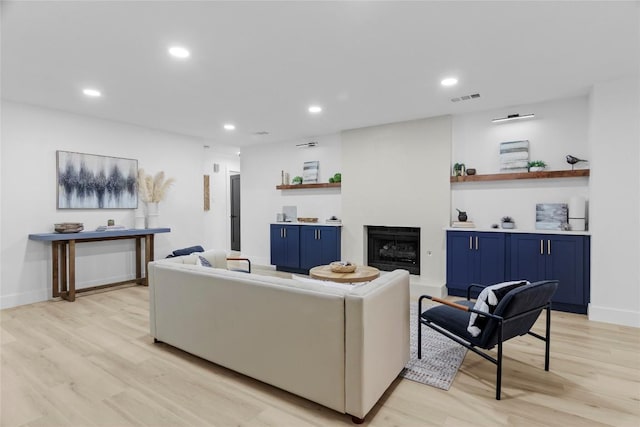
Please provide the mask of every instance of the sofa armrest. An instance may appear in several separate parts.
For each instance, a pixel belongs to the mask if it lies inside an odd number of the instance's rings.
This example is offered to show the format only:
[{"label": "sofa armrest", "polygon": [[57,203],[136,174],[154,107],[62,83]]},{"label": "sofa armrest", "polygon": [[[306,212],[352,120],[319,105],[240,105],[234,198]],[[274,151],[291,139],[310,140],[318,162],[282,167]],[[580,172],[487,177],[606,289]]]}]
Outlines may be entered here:
[{"label": "sofa armrest", "polygon": [[345,412],[361,419],[367,414],[409,361],[409,302],[410,296],[409,273],[403,269],[385,274],[368,285],[356,289],[345,297],[345,340],[346,344],[345,373]]}]

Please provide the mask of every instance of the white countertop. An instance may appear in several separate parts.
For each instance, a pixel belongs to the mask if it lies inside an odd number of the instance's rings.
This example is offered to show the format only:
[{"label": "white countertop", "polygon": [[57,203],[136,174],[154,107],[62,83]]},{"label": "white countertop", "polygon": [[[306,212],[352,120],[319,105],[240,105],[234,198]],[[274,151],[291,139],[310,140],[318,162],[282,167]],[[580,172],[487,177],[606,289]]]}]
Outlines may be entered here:
[{"label": "white countertop", "polygon": [[288,222],[282,221],[284,222],[273,222],[270,224],[275,225],[290,225],[311,226],[323,226],[340,227],[343,225],[340,223],[332,223],[318,222],[314,223],[310,222]]},{"label": "white countertop", "polygon": [[570,235],[590,235],[590,231],[571,231],[555,230],[533,229],[521,229],[513,228],[515,229],[489,228],[485,228],[475,227],[471,228],[461,227],[445,227],[444,229],[447,231],[466,231],[487,232],[510,233],[519,233],[542,234]]}]

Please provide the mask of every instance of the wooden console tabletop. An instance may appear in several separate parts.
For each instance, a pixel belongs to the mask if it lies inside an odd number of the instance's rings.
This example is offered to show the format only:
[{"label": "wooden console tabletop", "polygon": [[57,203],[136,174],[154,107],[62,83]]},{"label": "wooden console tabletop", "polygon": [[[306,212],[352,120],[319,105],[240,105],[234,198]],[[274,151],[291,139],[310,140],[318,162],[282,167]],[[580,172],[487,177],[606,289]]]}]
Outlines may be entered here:
[{"label": "wooden console tabletop", "polygon": [[352,273],[340,273],[332,272],[330,265],[322,265],[310,269],[309,274],[312,278],[342,283],[353,283],[370,281],[380,276],[380,271],[376,268],[368,266],[357,266],[356,270]]},{"label": "wooden console tabletop", "polygon": [[[50,241],[52,245],[52,297],[59,296],[71,302],[75,301],[75,293],[83,292],[133,282],[147,286],[146,265],[154,259],[154,234],[170,232],[170,228],[154,228],[152,229],[136,229],[105,231],[85,231],[77,233],[52,233],[30,234],[28,239],[38,241]],[[136,275],[135,279],[122,282],[118,282],[76,290],[75,285],[75,244],[78,243],[117,240],[121,239],[135,239],[136,257]],[[144,260],[145,272],[142,268],[142,243],[143,239],[145,252]]]}]

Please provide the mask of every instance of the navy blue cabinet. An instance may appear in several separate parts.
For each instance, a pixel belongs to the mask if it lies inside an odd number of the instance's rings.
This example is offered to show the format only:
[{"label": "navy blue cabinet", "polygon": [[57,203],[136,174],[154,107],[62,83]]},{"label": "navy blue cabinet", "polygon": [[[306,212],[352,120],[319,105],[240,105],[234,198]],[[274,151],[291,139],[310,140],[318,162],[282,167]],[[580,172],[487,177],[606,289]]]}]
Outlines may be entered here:
[{"label": "navy blue cabinet", "polygon": [[276,266],[276,270],[307,274],[309,269],[319,265],[325,265],[341,259],[341,228],[332,226],[288,225],[272,224],[270,233],[271,247],[271,264]]},{"label": "navy blue cabinet", "polygon": [[505,280],[505,234],[492,232],[454,231],[447,231],[447,286],[449,295],[465,296],[467,287],[473,283],[485,285],[501,282]]},{"label": "navy blue cabinet", "polygon": [[299,226],[283,225],[278,225],[272,224],[270,230],[271,252],[271,264],[284,268],[299,268],[300,260],[300,233]]},{"label": "navy blue cabinet", "polygon": [[535,281],[550,279],[559,281],[559,287],[552,300],[552,308],[560,310],[581,313],[586,313],[589,300],[589,268],[590,240],[588,236],[578,235],[532,234],[519,234],[513,233],[510,238],[510,278],[514,280],[523,279]]},{"label": "navy blue cabinet", "polygon": [[307,226],[300,226],[300,233],[301,248],[300,257],[300,268],[308,270],[316,266],[322,265],[326,265],[332,262],[340,260],[340,233],[341,229],[339,227]]}]

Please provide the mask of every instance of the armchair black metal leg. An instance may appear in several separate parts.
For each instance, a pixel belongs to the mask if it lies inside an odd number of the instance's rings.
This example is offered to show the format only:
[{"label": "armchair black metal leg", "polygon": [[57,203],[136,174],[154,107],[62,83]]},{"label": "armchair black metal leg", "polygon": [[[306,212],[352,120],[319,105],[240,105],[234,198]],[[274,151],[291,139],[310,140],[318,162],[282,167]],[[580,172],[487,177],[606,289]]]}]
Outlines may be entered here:
[{"label": "armchair black metal leg", "polygon": [[421,335],[421,330],[422,324],[420,321],[420,313],[418,316],[418,327],[417,331],[418,335],[417,340],[417,355],[418,359],[421,359],[421,346],[422,342]]},{"label": "armchair black metal leg", "polygon": [[502,367],[502,363],[503,357],[502,359],[503,343],[503,327],[502,322],[499,322],[499,329],[498,333],[499,333],[497,361],[496,387],[496,400],[501,400],[501,387]]},{"label": "armchair black metal leg", "polygon": [[549,371],[550,351],[550,328],[551,324],[550,319],[550,315],[551,313],[549,304],[546,308],[546,323],[545,346],[545,371]]}]

